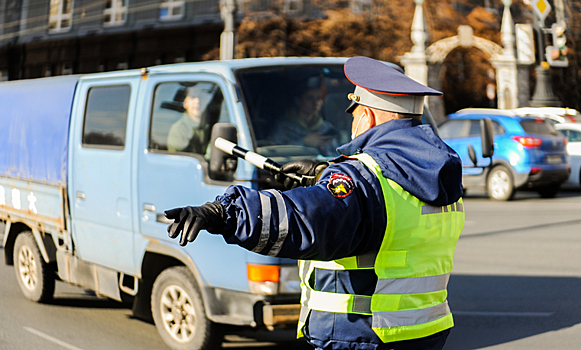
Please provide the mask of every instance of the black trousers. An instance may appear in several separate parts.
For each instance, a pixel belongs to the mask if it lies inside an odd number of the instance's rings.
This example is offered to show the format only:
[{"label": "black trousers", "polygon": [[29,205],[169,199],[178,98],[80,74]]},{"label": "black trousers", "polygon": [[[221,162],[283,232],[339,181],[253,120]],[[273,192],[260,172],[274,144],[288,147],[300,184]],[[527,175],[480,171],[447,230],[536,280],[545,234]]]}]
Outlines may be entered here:
[{"label": "black trousers", "polygon": [[440,350],[443,348],[447,338],[450,332],[450,329],[446,329],[446,330],[436,333],[427,337],[416,339],[395,342],[385,345],[388,346],[384,349],[397,350]]},{"label": "black trousers", "polygon": [[[395,342],[390,343],[386,343],[382,345],[377,348],[379,350],[441,350],[444,346],[447,338],[450,332],[450,328],[445,330],[423,338],[414,339]],[[325,349],[315,346],[315,350],[325,350]]]}]

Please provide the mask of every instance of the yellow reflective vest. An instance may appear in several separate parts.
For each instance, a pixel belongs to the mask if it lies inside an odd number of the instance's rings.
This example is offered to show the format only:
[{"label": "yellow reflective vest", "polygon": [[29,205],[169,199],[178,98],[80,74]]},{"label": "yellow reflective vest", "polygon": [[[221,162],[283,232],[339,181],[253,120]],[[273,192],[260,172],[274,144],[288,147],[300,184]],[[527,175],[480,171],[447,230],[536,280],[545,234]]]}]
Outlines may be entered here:
[{"label": "yellow reflective vest", "polygon": [[[370,155],[363,153],[352,156],[366,165],[377,177],[380,181],[386,207],[387,223],[384,239],[378,251],[359,256],[354,256],[332,261],[299,261],[299,269],[301,277],[301,313],[298,328],[298,336],[303,337],[303,329],[310,310],[337,313],[348,313],[372,315],[372,328],[384,343],[425,337],[452,327],[453,319],[447,301],[447,285],[453,265],[455,247],[463,227],[465,218],[462,199],[450,205],[439,207],[429,205],[419,200],[393,181],[384,177],[379,166]],[[309,282],[315,269],[346,270],[373,269],[378,278],[373,296],[316,291]]]}]

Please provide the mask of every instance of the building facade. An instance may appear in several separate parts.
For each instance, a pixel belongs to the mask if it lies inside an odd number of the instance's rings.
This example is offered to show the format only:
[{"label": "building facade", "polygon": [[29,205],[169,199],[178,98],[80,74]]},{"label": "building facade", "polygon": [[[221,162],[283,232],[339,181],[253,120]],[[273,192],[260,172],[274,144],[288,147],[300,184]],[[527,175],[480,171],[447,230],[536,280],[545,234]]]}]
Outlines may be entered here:
[{"label": "building facade", "polygon": [[[77,74],[136,68],[152,65],[203,60],[203,56],[220,45],[220,35],[225,26],[220,11],[221,0],[0,0],[0,81],[70,74]],[[291,16],[308,16],[316,12],[315,0],[233,0],[236,4],[235,18],[238,23],[246,16],[254,16],[271,12],[284,13]],[[372,0],[345,1],[355,12],[365,10]]]},{"label": "building facade", "polygon": [[0,0],[0,69],[3,80],[10,80],[68,74],[87,73],[120,69],[135,68],[157,64],[200,60],[202,55],[216,46],[223,26],[217,1],[213,0],[6,0]]}]

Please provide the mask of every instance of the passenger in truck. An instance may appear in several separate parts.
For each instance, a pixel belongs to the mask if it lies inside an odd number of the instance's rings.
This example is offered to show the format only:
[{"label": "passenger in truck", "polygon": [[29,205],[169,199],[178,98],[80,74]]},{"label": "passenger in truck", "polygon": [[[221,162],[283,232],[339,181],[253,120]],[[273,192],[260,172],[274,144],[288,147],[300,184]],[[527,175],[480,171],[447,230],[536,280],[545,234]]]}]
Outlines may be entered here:
[{"label": "passenger in truck", "polygon": [[167,141],[168,150],[172,152],[190,152],[204,154],[207,146],[206,139],[206,131],[202,124],[202,115],[200,99],[193,88],[188,88],[183,101],[184,115],[176,122],[170,128]]}]

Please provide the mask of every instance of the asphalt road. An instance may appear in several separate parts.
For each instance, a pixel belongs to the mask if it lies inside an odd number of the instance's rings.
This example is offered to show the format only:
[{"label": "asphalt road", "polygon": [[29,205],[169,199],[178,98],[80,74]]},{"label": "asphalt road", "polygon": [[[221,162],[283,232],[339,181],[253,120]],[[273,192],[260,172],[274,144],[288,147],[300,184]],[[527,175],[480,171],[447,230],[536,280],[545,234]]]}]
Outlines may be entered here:
[{"label": "asphalt road", "polygon": [[[29,301],[22,296],[12,266],[5,266],[2,262],[0,269],[0,350],[122,350],[168,349],[160,337],[154,325],[133,318],[129,305],[125,305],[109,299],[95,296],[92,292],[57,281],[54,301],[50,304],[40,304]],[[223,347],[248,350],[301,349],[313,349],[303,341],[295,340],[295,332],[290,330],[274,334],[249,332],[226,335]],[[274,343],[273,339],[283,339],[283,343]]]},{"label": "asphalt road", "polygon": [[508,202],[497,202],[486,199],[470,196],[465,200],[466,224],[456,249],[455,264],[449,287],[449,302],[455,317],[455,325],[445,346],[446,350],[486,349],[505,350],[520,350],[553,349],[572,350],[581,349],[581,191],[561,192],[556,199],[540,199],[536,193],[517,193],[515,200]]},{"label": "asphalt road", "polygon": [[[556,199],[540,199],[535,193],[519,193],[512,202],[495,202],[474,194],[465,199],[466,224],[456,250],[455,266],[449,287],[449,301],[454,314],[456,324],[445,346],[446,350],[490,349],[507,350],[521,349],[525,350],[548,349],[581,350],[581,201],[581,191],[561,192]],[[82,289],[57,282],[55,301],[51,304],[37,304],[24,299],[17,285],[13,268],[0,263],[0,350],[29,349],[57,350],[144,349],[166,349],[154,325],[132,318],[130,309],[125,305],[103,298],[99,298]],[[288,341],[278,345],[262,337],[257,341],[249,334],[228,334],[223,347],[249,350],[280,349],[311,349],[302,342],[292,341],[293,331],[275,335]]]}]

